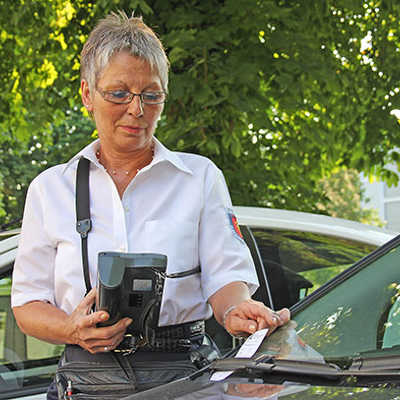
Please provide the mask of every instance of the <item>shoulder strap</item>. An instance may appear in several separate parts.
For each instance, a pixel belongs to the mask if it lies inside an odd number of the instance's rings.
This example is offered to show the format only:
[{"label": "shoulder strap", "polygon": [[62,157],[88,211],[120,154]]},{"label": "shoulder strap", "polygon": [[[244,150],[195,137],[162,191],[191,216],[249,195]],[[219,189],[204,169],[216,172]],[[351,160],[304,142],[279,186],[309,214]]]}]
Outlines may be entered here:
[{"label": "shoulder strap", "polygon": [[81,238],[82,261],[86,290],[86,295],[91,289],[90,279],[88,261],[88,252],[87,237],[92,225],[90,217],[89,188],[89,173],[90,161],[82,156],[79,160],[76,177],[76,231],[80,234]]},{"label": "shoulder strap", "polygon": [[167,278],[177,278],[186,277],[201,272],[201,268],[202,267],[198,266],[192,269],[176,273],[166,275]]}]

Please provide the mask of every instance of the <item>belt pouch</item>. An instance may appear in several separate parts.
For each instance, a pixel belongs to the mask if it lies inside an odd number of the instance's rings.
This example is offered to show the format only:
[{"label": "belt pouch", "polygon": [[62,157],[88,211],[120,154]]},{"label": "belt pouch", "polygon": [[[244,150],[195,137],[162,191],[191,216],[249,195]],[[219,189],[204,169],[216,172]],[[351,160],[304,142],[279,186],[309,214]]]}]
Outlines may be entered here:
[{"label": "belt pouch", "polygon": [[[69,400],[82,399],[88,400],[109,399],[120,399],[127,396],[189,375],[198,370],[190,360],[178,360],[174,361],[166,360],[135,360],[137,354],[125,356],[111,352],[105,353],[91,354],[80,347],[68,345],[61,358],[56,374],[56,381],[59,399]],[[152,358],[157,356],[152,352]]]},{"label": "belt pouch", "polygon": [[143,391],[187,376],[197,371],[198,370],[190,360],[162,361],[159,360],[155,361],[136,361],[132,364],[137,382],[137,391]]},{"label": "belt pouch", "polygon": [[[92,354],[78,346],[71,346],[67,345],[60,361],[55,377],[59,399],[71,400],[74,399],[105,399],[109,398],[118,399],[129,395],[137,391],[135,376],[132,370],[126,361],[122,359],[123,357],[110,352],[106,353]],[[122,368],[121,363],[124,363]]]}]

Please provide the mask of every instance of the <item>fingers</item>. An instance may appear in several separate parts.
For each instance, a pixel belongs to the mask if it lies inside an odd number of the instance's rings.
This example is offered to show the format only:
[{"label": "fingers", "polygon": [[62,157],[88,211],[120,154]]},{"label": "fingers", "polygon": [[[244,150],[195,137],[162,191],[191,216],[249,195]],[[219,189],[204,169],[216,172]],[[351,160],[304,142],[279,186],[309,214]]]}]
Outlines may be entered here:
[{"label": "fingers", "polygon": [[234,336],[247,336],[245,334],[251,334],[257,331],[258,327],[257,315],[252,312],[252,304],[246,301],[241,303],[234,308],[233,307],[226,316],[225,321],[225,327],[228,332]]},{"label": "fingers", "polygon": [[92,340],[91,341],[87,343],[88,349],[92,354],[102,352],[108,352],[116,349],[123,339],[124,339],[125,331],[123,331],[110,338],[106,339]]},{"label": "fingers", "polygon": [[96,297],[96,288],[92,288],[88,294],[84,297],[72,314],[81,326],[86,327],[95,327],[98,323],[103,322],[109,319],[109,315],[106,311],[92,312],[93,307]]},{"label": "fingers", "polygon": [[239,336],[243,333],[251,334],[258,330],[268,328],[268,334],[272,333],[276,328],[286,323],[290,320],[290,313],[288,309],[283,309],[276,312],[270,309],[260,302],[249,299],[236,306],[227,316],[225,320],[225,327],[229,333],[235,336]]},{"label": "fingers", "polygon": [[88,321],[88,326],[91,326],[96,327],[98,323],[106,322],[109,318],[109,314],[105,311],[96,311],[88,316],[87,323]]},{"label": "fingers", "polygon": [[92,353],[107,352],[115,349],[120,343],[123,339],[127,328],[132,322],[132,319],[128,318],[124,318],[119,321],[115,324],[107,327],[96,328],[92,328],[84,333],[89,335],[84,339],[80,345]]},{"label": "fingers", "polygon": [[82,300],[77,307],[77,310],[79,310],[86,314],[86,315],[89,314],[95,301],[96,297],[96,288],[92,288],[88,294]]},{"label": "fingers", "polygon": [[92,288],[86,296],[82,300],[79,304],[74,312],[76,314],[84,316],[89,316],[86,318],[82,318],[82,325],[89,327],[95,327],[99,323],[107,321],[109,318],[109,314],[105,311],[100,311],[92,312],[96,297],[96,292],[97,294],[96,288]]},{"label": "fingers", "polygon": [[280,326],[281,326],[287,323],[290,319],[290,311],[286,308],[285,308],[276,312],[269,309],[269,317],[267,320],[270,324],[265,327],[269,327],[269,331],[268,334],[270,334]]},{"label": "fingers", "polygon": [[241,337],[245,337],[252,334],[258,330],[258,325],[254,320],[243,318],[237,315],[230,315],[225,326],[227,331],[234,336]]},{"label": "fingers", "polygon": [[290,313],[289,309],[285,308],[283,308],[276,313],[278,313],[283,324],[287,323],[290,319],[291,316]]},{"label": "fingers", "polygon": [[68,326],[71,327],[71,342],[79,345],[91,353],[109,351],[115,349],[122,340],[128,326],[132,323],[132,319],[128,318],[124,318],[112,325],[108,326],[98,327],[99,323],[107,321],[110,316],[106,311],[101,311],[91,312],[96,296],[96,290],[92,289],[85,297],[69,317]]}]

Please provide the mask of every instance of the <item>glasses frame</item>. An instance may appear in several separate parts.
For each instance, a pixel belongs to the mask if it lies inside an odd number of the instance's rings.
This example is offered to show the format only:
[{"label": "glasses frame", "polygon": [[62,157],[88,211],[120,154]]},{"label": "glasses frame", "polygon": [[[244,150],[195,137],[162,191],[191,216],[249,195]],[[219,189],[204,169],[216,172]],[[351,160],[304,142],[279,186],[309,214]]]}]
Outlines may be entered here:
[{"label": "glasses frame", "polygon": [[[100,88],[96,88],[96,91],[101,95],[104,100],[110,102],[114,104],[130,104],[133,100],[136,95],[140,98],[141,104],[152,105],[156,105],[165,103],[167,99],[167,93],[164,91],[144,91],[141,93],[134,93],[126,90],[123,91],[130,94],[127,100],[121,101],[114,101],[107,98],[106,99],[107,94],[112,93],[118,91],[116,90],[104,90]],[[164,100],[160,102],[154,102],[150,103],[145,101],[144,102],[143,95],[147,93],[149,93],[164,94],[165,96]]]}]

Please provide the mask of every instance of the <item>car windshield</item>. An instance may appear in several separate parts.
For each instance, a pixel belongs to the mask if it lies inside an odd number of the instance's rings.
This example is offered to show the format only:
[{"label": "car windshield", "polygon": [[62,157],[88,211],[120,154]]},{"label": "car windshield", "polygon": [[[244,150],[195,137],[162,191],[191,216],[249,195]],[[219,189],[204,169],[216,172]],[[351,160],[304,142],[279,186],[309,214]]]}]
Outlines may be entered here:
[{"label": "car windshield", "polygon": [[292,352],[291,356],[311,359],[321,357],[326,359],[339,361],[359,357],[366,358],[390,355],[400,355],[400,338],[398,334],[400,326],[400,235],[356,264],[294,308],[293,318],[289,326],[271,335],[263,344],[259,351],[272,354],[277,352],[286,357]]}]

